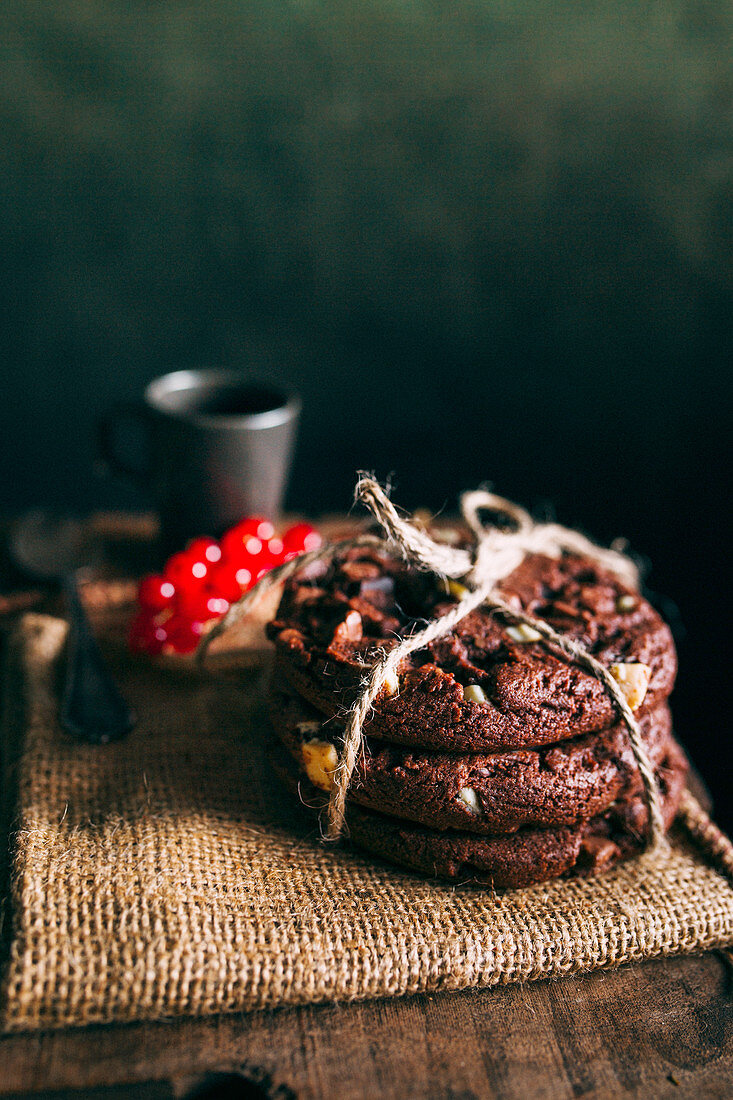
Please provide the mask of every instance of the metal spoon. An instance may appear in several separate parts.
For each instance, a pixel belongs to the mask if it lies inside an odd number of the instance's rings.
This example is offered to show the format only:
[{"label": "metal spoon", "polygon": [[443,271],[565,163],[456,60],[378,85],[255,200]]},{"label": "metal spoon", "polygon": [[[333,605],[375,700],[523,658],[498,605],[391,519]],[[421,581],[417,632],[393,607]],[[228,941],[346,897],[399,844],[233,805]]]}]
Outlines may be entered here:
[{"label": "metal spoon", "polygon": [[89,538],[88,529],[77,520],[53,516],[43,512],[32,512],[23,517],[14,524],[10,534],[10,551],[17,565],[30,576],[45,580],[61,581],[66,600],[70,624],[64,689],[60,713],[61,725],[75,738],[89,743],[104,744],[125,736],[135,725],[136,717],[123,698],[102,656],[92,632],[80,597],[78,581],[81,569],[91,563],[99,550]]}]

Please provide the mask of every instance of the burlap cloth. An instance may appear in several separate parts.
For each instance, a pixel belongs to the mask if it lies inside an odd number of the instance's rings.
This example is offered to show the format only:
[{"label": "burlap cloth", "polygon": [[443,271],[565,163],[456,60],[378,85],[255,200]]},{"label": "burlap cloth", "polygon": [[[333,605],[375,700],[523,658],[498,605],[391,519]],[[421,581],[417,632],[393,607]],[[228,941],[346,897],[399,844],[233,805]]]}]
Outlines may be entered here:
[{"label": "burlap cloth", "polygon": [[[2,1027],[15,1030],[217,1013],[250,1008],[494,985],[610,966],[663,954],[696,951],[733,943],[733,889],[698,845],[679,831],[667,862],[653,869],[635,861],[595,880],[560,881],[498,896],[483,887],[451,887],[420,879],[348,850],[322,845],[312,818],[281,791],[264,763],[266,728],[258,678],[213,682],[121,660],[117,671],[140,722],[130,739],[104,748],[75,745],[56,726],[55,666],[66,628],[58,620],[29,614],[10,645],[5,717],[6,777],[17,792],[11,854],[11,937],[2,986]],[[730,865],[731,849],[725,837],[708,827],[705,845]]]}]

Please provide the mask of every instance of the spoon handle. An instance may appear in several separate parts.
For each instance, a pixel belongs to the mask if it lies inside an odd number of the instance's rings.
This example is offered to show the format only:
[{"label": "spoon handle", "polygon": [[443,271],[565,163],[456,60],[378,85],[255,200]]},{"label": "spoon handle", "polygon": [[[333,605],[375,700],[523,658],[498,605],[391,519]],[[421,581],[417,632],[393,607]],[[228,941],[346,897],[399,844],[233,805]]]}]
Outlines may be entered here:
[{"label": "spoon handle", "polygon": [[122,697],[105,663],[91,630],[79,593],[76,574],[71,573],[64,576],[64,587],[70,622],[65,685],[61,706],[60,719],[63,728],[78,740],[101,745],[125,736],[135,726],[135,716]]}]

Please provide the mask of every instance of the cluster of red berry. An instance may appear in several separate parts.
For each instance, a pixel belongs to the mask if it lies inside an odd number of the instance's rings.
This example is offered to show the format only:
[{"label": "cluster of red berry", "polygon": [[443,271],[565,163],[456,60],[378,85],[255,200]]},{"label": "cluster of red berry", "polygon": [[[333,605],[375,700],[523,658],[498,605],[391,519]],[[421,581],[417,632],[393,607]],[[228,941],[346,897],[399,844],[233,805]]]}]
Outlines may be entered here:
[{"label": "cluster of red berry", "polygon": [[155,655],[162,653],[190,654],[196,647],[208,621],[220,618],[241,595],[255,584],[265,572],[299,554],[316,549],[322,544],[321,535],[308,523],[294,524],[279,538],[269,520],[250,516],[228,531],[219,542],[209,537],[196,538],[185,550],[171,555],[161,574],[146,576],[141,582],[138,591],[139,610],[130,627],[129,643],[132,650]]}]

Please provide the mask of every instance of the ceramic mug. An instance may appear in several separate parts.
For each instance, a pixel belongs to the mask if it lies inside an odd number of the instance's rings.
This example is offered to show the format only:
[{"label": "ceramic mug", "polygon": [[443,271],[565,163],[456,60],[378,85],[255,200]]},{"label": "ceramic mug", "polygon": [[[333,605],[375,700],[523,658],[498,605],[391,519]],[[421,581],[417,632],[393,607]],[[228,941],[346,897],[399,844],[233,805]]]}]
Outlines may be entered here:
[{"label": "ceramic mug", "polygon": [[[115,406],[100,422],[99,451],[107,467],[132,481],[151,496],[160,514],[163,546],[168,551],[180,548],[189,538],[203,534],[218,536],[246,515],[262,515],[272,519],[279,514],[290,466],[301,405],[300,398],[273,385],[230,370],[180,370],[153,380],[145,389],[142,401]],[[136,464],[123,454],[122,434],[131,420],[142,427],[147,458]]]}]

